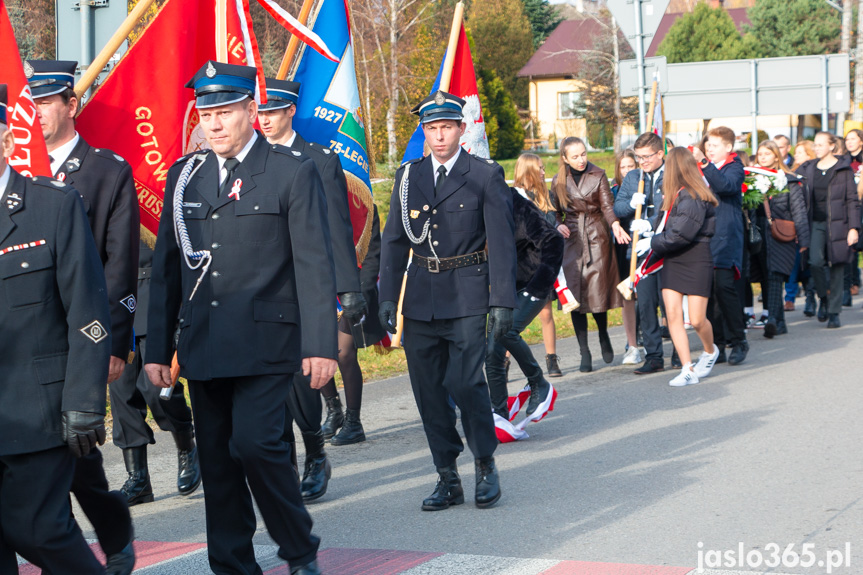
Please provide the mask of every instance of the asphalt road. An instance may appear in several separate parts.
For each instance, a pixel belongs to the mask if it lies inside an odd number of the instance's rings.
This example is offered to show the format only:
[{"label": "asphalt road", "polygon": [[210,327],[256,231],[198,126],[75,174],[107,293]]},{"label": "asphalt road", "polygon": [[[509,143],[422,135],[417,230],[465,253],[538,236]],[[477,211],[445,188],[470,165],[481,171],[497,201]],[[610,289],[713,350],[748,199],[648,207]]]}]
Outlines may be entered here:
[{"label": "asphalt road", "polygon": [[[863,394],[861,390],[863,315],[858,303],[842,312],[843,328],[832,331],[798,311],[788,314],[790,334],[767,341],[759,330],[750,330],[751,353],[742,366],[719,365],[703,383],[685,388],[668,387],[672,371],[648,376],[633,376],[631,367],[619,365],[623,347],[623,329],[611,330],[617,357],[610,367],[602,363],[595,334],[591,334],[595,372],[578,373],[579,355],[574,338],[558,342],[564,376],[552,381],[559,393],[555,411],[542,421],[528,426],[529,440],[499,446],[496,456],[504,497],[494,509],[480,510],[473,506],[473,467],[470,452],[459,458],[468,503],[442,512],[420,512],[420,501],[432,491],[436,476],[406,376],[366,385],[362,416],[368,440],[355,446],[327,447],[335,470],[326,496],[309,507],[324,548],[361,548],[439,552],[502,557],[697,566],[700,552],[745,549],[771,550],[770,543],[799,552],[808,543],[816,556],[851,545],[851,567],[835,569],[834,573],[863,573]],[[159,432],[148,453],[157,501],[132,508],[139,541],[206,542],[202,489],[185,499],[175,493],[176,457],[170,434]],[[125,477],[120,450],[110,444],[103,448],[109,480],[118,489]],[[256,544],[272,545],[260,519]],[[790,573],[821,573],[825,570],[784,568],[774,570]],[[524,385],[523,377],[510,381],[511,394]],[[81,519],[87,537],[94,537],[85,520]]]}]

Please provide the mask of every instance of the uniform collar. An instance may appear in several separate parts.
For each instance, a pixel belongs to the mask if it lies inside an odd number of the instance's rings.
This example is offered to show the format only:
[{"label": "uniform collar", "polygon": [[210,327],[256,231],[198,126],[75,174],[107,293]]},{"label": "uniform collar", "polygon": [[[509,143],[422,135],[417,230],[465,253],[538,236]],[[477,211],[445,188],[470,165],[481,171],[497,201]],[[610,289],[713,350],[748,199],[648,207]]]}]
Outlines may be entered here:
[{"label": "uniform collar", "polygon": [[69,157],[80,140],[80,137],[76,130],[74,137],[72,139],[55,149],[50,155],[53,160],[50,165],[52,175],[56,175]]},{"label": "uniform collar", "polygon": [[432,171],[435,178],[437,178],[437,173],[438,169],[442,164],[446,170],[446,174],[449,175],[458,158],[461,153],[461,146],[459,146],[455,154],[448,160],[443,164],[438,161],[434,155],[435,154],[430,154],[432,161]]},{"label": "uniform collar", "polygon": [[0,177],[0,199],[4,196],[7,186],[8,186],[11,174],[11,167],[7,164],[3,173]]},{"label": "uniform collar", "polygon": [[296,130],[292,130],[292,134],[291,137],[283,144],[287,147],[293,147],[294,144],[297,138],[298,134]]},{"label": "uniform collar", "polygon": [[[244,147],[235,157],[239,162],[243,161],[255,143],[258,137],[257,132],[253,130],[253,134],[251,138]],[[216,154],[217,159],[220,173],[224,169],[224,165],[227,158],[222,157]]]}]

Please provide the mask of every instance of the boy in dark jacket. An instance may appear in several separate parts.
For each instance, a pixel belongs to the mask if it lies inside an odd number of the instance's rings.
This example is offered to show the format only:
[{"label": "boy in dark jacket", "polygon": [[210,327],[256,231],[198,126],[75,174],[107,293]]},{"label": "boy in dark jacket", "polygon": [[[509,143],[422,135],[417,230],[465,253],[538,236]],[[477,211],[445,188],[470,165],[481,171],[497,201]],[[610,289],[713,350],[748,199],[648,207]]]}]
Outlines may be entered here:
[{"label": "boy in dark jacket", "polygon": [[733,151],[735,135],[731,129],[723,126],[707,131],[706,156],[696,147],[693,152],[711,189],[719,201],[716,211],[716,231],[711,241],[711,250],[714,262],[713,295],[708,306],[708,318],[713,326],[715,343],[723,350],[727,342],[733,347],[727,362],[733,366],[745,361],[749,346],[745,336],[743,317],[743,303],[735,286],[735,280],[741,276],[743,249],[742,187],[744,180],[743,164]]}]

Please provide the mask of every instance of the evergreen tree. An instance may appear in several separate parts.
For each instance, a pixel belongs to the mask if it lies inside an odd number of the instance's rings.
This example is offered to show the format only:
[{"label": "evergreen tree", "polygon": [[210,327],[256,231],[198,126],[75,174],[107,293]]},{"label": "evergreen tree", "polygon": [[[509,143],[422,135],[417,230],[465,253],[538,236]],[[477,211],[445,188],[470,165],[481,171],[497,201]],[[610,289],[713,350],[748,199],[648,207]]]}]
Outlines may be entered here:
[{"label": "evergreen tree", "polygon": [[523,147],[525,132],[518,115],[516,107],[512,100],[503,83],[493,70],[485,69],[479,69],[477,78],[482,82],[480,98],[486,125],[486,132],[489,140],[491,157],[495,159],[506,159],[516,157]]},{"label": "evergreen tree", "polygon": [[658,48],[657,55],[666,56],[668,63],[726,60],[751,57],[745,53],[747,48],[732,19],[723,8],[711,8],[705,3],[698,3],[692,13],[685,14],[676,20]]},{"label": "evergreen tree", "polygon": [[841,13],[827,5],[823,0],[759,0],[747,13],[751,23],[744,28],[747,47],[751,49],[746,57],[784,57],[804,55],[835,53],[839,51],[841,39]]},{"label": "evergreen tree", "polygon": [[549,4],[548,0],[522,0],[524,6],[524,10],[530,24],[533,38],[533,48],[538,48],[563,19],[555,7]]}]

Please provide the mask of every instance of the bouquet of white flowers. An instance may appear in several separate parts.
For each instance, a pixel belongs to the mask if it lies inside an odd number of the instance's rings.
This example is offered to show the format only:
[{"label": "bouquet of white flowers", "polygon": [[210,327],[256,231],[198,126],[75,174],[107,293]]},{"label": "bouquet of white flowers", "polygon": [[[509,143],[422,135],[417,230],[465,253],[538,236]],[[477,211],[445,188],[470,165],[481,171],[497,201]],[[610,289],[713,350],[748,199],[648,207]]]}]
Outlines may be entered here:
[{"label": "bouquet of white flowers", "polygon": [[742,191],[743,195],[743,209],[755,209],[767,199],[771,198],[778,194],[788,192],[788,179],[785,171],[754,167],[744,167],[745,177]]}]

